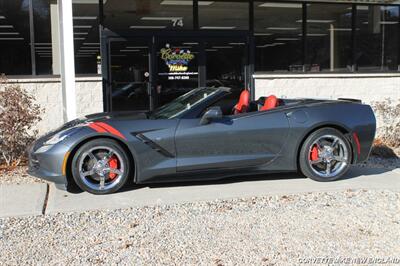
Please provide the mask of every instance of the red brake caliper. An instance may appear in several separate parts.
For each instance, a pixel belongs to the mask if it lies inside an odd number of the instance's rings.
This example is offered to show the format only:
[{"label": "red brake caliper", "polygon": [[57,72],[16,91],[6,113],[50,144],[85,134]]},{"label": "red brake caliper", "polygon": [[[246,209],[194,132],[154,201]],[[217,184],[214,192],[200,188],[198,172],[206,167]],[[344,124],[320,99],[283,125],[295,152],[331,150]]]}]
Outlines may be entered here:
[{"label": "red brake caliper", "polygon": [[315,161],[318,160],[319,156],[319,153],[317,145],[314,145],[312,149],[311,150],[310,155],[310,159],[311,161]]},{"label": "red brake caliper", "polygon": [[[118,169],[118,159],[114,154],[109,160],[108,164],[109,164],[110,169]],[[117,175],[116,173],[109,173],[109,177],[112,181]]]}]

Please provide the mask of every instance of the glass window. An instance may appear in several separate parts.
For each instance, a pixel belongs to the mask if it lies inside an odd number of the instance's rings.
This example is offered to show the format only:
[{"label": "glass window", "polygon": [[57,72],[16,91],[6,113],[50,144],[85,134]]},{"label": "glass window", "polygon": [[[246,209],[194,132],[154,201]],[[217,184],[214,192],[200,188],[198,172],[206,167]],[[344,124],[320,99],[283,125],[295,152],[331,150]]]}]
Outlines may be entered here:
[{"label": "glass window", "polygon": [[35,39],[35,54],[36,70],[36,74],[41,75],[47,75],[52,74],[52,48],[51,31],[51,27],[50,0],[36,0],[32,2],[33,4],[34,33]]},{"label": "glass window", "polygon": [[205,30],[249,30],[249,5],[247,1],[222,1],[199,1],[198,5],[199,7],[199,23],[200,29]]},{"label": "glass window", "polygon": [[99,12],[98,1],[93,1],[93,3],[89,1],[78,1],[73,4],[73,19],[74,35],[75,57],[75,70],[76,74],[97,74],[100,70],[100,42],[99,37],[98,16]]},{"label": "glass window", "polygon": [[399,61],[398,57],[399,51],[399,6],[365,6],[359,5],[357,9],[356,51],[355,57],[359,72],[360,71],[389,71],[398,70]]},{"label": "glass window", "polygon": [[287,71],[295,72],[296,71],[302,71],[302,42],[301,38],[302,32],[302,25],[301,21],[302,15],[302,3],[280,3],[260,1],[254,2],[254,28],[256,44],[256,58],[255,67],[256,71],[278,71],[282,72]]},{"label": "glass window", "polygon": [[21,0],[0,0],[0,73],[4,73],[7,75],[32,75],[30,44],[29,2]]},{"label": "glass window", "polygon": [[193,2],[188,0],[108,0],[104,3],[105,27],[113,31],[146,30],[146,29],[150,30],[171,29],[176,30],[193,28]]},{"label": "glass window", "polygon": [[327,71],[351,71],[351,44],[352,6],[343,4],[313,4],[307,5],[307,51],[306,66],[307,70],[314,72]]}]

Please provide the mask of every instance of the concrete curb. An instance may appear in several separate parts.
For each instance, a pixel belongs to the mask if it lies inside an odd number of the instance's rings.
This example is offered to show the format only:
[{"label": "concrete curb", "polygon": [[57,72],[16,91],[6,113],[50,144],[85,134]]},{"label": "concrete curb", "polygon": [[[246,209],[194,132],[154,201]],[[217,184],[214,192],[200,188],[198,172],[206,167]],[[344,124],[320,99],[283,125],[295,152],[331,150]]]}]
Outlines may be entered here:
[{"label": "concrete curb", "polygon": [[0,218],[9,217],[31,216],[42,215],[44,205],[46,200],[47,195],[48,185],[46,184],[22,184],[20,185],[0,185]]}]

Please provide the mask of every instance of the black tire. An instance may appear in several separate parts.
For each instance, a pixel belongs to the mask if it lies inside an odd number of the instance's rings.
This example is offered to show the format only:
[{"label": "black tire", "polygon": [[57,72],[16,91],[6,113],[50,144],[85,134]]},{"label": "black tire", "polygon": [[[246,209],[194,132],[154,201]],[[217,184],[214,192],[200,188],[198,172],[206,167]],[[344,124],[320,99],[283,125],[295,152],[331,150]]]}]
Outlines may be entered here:
[{"label": "black tire", "polygon": [[[305,176],[313,180],[323,182],[334,181],[340,179],[349,169],[351,165],[352,155],[352,149],[350,144],[347,138],[339,131],[333,128],[327,128],[329,127],[319,129],[311,133],[304,142],[302,146],[300,151],[298,160],[301,173]],[[324,138],[324,136],[333,136],[340,139],[341,141],[339,144],[339,150],[336,148],[334,152],[342,151],[343,156],[336,158],[342,158],[344,161],[336,161],[334,160],[329,163],[330,167],[333,163],[335,168],[337,163],[337,173],[331,173],[332,176],[329,176],[327,170],[323,170],[324,167],[328,168],[325,159],[319,157],[318,158],[324,162],[314,164],[317,160],[313,161],[310,157],[311,156],[310,152],[316,141],[321,138]],[[318,152],[318,156],[322,153]],[[320,176],[322,175],[328,175],[326,176]],[[328,147],[328,145],[323,147]],[[345,155],[346,150],[347,154]]]},{"label": "black tire", "polygon": [[[71,170],[72,176],[76,184],[81,189],[90,193],[98,195],[110,194],[116,192],[122,188],[128,181],[130,174],[131,163],[129,157],[124,149],[119,145],[117,141],[110,139],[104,138],[100,138],[89,141],[81,146],[76,152],[73,157],[71,165]],[[112,184],[112,180],[110,180],[109,188],[104,187],[103,189],[100,189],[100,180],[99,183],[99,188],[97,189],[89,184],[87,180],[92,176],[96,176],[98,174],[94,174],[88,177],[85,182],[80,174],[80,164],[85,158],[82,159],[83,156],[87,156],[87,153],[92,149],[96,149],[96,147],[103,147],[108,148],[115,152],[114,154],[118,154],[118,160],[119,164],[124,166],[122,173],[118,177],[115,184]],[[102,158],[95,158],[100,161]],[[92,180],[94,184],[97,180]]]}]

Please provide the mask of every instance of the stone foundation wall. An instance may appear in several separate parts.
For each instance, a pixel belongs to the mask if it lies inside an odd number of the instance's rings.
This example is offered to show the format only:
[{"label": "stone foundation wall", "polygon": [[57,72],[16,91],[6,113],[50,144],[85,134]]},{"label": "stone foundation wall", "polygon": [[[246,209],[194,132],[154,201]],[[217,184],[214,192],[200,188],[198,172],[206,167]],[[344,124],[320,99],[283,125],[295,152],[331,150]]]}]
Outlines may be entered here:
[{"label": "stone foundation wall", "polygon": [[[60,78],[36,78],[32,79],[9,79],[7,83],[18,84],[35,97],[38,104],[44,109],[44,113],[42,115],[42,120],[38,123],[36,128],[39,130],[39,134],[43,134],[53,129],[58,127],[64,123],[63,116],[62,91]],[[102,83],[100,77],[76,78],[77,110],[78,117],[93,113],[102,112],[103,110],[103,100]]]}]

